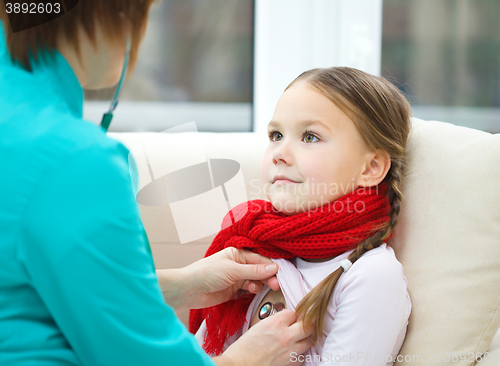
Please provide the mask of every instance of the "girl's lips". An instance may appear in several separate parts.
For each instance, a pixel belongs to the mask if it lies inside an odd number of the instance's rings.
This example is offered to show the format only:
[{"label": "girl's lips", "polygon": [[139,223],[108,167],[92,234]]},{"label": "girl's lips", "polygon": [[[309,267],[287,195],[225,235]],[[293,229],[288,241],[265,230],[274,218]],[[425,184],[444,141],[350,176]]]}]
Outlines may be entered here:
[{"label": "girl's lips", "polygon": [[273,183],[276,184],[297,184],[300,182],[297,182],[285,179],[278,179]]}]

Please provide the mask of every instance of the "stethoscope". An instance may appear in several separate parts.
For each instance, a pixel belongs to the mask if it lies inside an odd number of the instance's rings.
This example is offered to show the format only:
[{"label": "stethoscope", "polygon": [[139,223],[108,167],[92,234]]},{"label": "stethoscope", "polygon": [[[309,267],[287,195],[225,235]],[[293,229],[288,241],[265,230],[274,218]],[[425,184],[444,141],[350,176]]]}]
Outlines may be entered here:
[{"label": "stethoscope", "polygon": [[279,302],[276,303],[266,302],[260,308],[258,316],[260,320],[262,320],[281,311],[285,309],[286,307],[283,303]]},{"label": "stethoscope", "polygon": [[130,46],[130,41],[127,36],[126,43],[126,52],[121,77],[109,110],[108,112],[104,114],[101,123],[101,127],[107,132],[112,120],[113,116],[113,112],[116,108],[118,104],[118,99],[122,86],[123,82],[125,78],[129,60]]}]

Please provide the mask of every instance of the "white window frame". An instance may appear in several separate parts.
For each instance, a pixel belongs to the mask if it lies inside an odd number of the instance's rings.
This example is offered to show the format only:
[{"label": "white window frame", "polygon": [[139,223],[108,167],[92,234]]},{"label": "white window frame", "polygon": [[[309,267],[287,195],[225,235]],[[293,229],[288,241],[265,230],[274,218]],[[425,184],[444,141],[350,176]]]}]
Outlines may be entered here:
[{"label": "white window frame", "polygon": [[[206,132],[249,132],[252,128],[252,103],[207,103],[185,102],[146,102],[120,101],[118,106],[114,113],[114,117],[109,129],[110,132],[161,132],[178,125],[190,122],[195,122],[198,130]],[[103,113],[109,110],[110,102],[104,101],[87,101],[84,106],[84,119],[98,125],[102,119]]]},{"label": "white window frame", "polygon": [[254,79],[254,113],[253,130],[258,133],[266,131],[268,123],[271,119],[277,102],[285,87],[302,72],[317,67],[350,66],[380,76],[381,66],[382,22],[382,0],[256,0],[255,18]]}]

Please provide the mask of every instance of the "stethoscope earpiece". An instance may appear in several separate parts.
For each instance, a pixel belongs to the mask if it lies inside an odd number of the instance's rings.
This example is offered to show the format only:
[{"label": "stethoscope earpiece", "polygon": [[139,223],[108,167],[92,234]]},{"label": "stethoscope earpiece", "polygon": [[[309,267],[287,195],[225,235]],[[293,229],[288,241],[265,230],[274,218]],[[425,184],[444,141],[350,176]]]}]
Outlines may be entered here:
[{"label": "stethoscope earpiece", "polygon": [[110,108],[108,112],[104,114],[101,123],[101,127],[107,132],[113,118],[113,112],[116,108],[118,104],[118,99],[122,86],[123,82],[125,78],[129,60],[130,50],[130,41],[128,36],[126,42],[126,52],[122,72],[118,86],[111,104]]}]

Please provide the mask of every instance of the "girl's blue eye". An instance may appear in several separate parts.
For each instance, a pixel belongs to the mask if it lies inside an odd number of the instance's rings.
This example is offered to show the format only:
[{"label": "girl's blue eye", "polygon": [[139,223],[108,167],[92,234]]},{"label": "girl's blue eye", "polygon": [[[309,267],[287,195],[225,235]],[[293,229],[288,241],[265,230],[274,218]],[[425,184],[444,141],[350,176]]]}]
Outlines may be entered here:
[{"label": "girl's blue eye", "polygon": [[[278,131],[277,131],[274,130],[269,132],[269,139],[273,141],[280,141],[283,137],[283,135]],[[276,135],[277,137],[275,140]]]},{"label": "girl's blue eye", "polygon": [[[320,140],[313,134],[309,132],[305,132],[303,136],[303,138],[306,143],[310,143],[315,142]],[[315,139],[317,140],[314,140]]]}]

